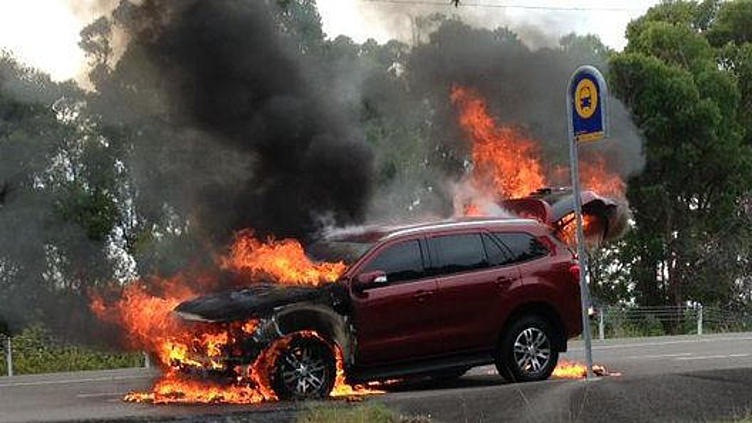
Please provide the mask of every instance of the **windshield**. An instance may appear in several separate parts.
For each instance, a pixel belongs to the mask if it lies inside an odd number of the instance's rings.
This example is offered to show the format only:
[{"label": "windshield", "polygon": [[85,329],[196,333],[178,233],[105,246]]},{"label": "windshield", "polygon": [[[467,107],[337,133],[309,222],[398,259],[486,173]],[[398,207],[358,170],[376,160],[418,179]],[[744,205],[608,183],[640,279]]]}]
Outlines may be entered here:
[{"label": "windshield", "polygon": [[308,252],[312,259],[319,261],[325,261],[332,262],[341,261],[349,266],[356,262],[367,252],[373,247],[374,243],[370,242],[334,241],[319,241],[309,245]]}]

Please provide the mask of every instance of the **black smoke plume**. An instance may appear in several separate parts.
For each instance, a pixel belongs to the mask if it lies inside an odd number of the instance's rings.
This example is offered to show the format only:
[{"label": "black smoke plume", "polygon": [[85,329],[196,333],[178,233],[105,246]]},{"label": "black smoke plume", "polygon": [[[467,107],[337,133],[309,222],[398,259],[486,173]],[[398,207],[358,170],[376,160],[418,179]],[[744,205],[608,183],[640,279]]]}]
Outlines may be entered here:
[{"label": "black smoke plume", "polygon": [[[321,76],[294,36],[288,35],[276,1],[211,0],[146,0],[137,5],[125,0],[112,12],[113,34],[119,34],[128,44],[111,72],[100,65],[91,73],[99,94],[94,102],[108,127],[125,130],[120,139],[129,144],[133,176],[136,181],[138,206],[144,214],[157,213],[163,204],[177,205],[180,211],[191,216],[199,230],[224,243],[233,231],[251,227],[266,235],[305,237],[315,231],[317,219],[325,217],[343,225],[360,219],[370,194],[371,154],[355,128],[334,101],[318,90]],[[137,132],[127,132],[129,127],[138,128]]]}]

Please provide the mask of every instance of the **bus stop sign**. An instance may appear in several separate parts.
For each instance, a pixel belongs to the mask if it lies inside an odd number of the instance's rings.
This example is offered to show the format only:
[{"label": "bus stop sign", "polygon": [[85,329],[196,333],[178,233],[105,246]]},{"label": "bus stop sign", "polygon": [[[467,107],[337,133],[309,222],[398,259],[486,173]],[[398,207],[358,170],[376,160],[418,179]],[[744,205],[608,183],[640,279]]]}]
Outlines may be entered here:
[{"label": "bus stop sign", "polygon": [[567,90],[567,111],[568,133],[570,152],[570,167],[572,180],[574,209],[575,213],[578,257],[580,268],[580,287],[583,336],[587,369],[587,379],[593,379],[591,338],[588,311],[590,304],[589,288],[587,280],[588,268],[588,259],[585,247],[585,239],[582,214],[578,148],[580,144],[597,141],[608,137],[608,89],[604,79],[600,73],[595,67],[587,65],[578,68],[571,76]]},{"label": "bus stop sign", "polygon": [[608,103],[608,86],[600,73],[594,66],[582,66],[575,71],[570,80],[568,91],[568,116],[570,136],[576,143],[593,142],[608,137]]}]

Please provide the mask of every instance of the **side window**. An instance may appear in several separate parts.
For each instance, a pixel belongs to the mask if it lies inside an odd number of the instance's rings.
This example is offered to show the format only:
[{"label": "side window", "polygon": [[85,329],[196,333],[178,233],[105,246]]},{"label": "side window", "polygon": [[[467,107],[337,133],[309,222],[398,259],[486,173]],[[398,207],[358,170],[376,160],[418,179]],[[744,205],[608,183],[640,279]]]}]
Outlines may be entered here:
[{"label": "side window", "polygon": [[436,268],[437,274],[450,274],[482,268],[488,267],[488,260],[487,260],[480,234],[463,234],[459,235],[450,235],[431,238],[431,248],[437,252],[438,262]]},{"label": "side window", "polygon": [[522,262],[549,255],[549,250],[532,235],[525,233],[508,233],[498,232],[493,235],[507,246],[511,253],[514,262]]},{"label": "side window", "polygon": [[488,259],[489,265],[493,267],[506,265],[514,263],[515,261],[506,250],[500,245],[498,240],[493,239],[489,234],[483,234],[482,236]]},{"label": "side window", "polygon": [[382,251],[365,266],[362,272],[377,271],[381,271],[385,272],[389,283],[418,279],[423,278],[425,274],[420,246],[418,240],[412,240],[393,245]]}]

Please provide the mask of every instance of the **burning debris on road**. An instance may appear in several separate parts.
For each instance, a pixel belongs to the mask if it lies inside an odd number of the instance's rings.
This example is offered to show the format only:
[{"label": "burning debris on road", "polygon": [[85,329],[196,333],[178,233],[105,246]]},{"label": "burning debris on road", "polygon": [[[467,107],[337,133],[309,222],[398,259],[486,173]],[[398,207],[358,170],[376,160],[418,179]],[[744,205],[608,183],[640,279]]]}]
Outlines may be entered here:
[{"label": "burning debris on road", "polygon": [[[579,363],[561,360],[560,361],[553,373],[551,377],[562,379],[582,379],[587,377],[587,369],[585,365]],[[621,376],[621,373],[611,372],[603,365],[593,365],[593,374],[600,377],[609,376]]]}]

